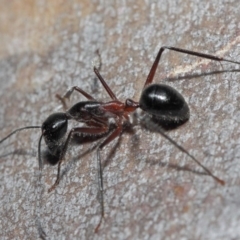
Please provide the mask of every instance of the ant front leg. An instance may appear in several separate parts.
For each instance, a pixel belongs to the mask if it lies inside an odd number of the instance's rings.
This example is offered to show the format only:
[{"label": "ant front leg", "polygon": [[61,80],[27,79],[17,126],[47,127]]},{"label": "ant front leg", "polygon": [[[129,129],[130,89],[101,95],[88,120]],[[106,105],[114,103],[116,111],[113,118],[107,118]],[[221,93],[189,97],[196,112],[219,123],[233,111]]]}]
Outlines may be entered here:
[{"label": "ant front leg", "polygon": [[60,175],[61,165],[65,156],[65,155],[67,151],[68,146],[73,135],[77,133],[79,134],[94,135],[98,135],[106,133],[108,130],[108,128],[104,127],[92,128],[83,127],[79,128],[74,128],[70,131],[62,149],[59,160],[58,165],[58,167],[57,178],[55,182],[48,191],[49,192],[53,191],[59,183],[60,181]]},{"label": "ant front leg", "polygon": [[[89,100],[91,100],[95,101],[95,98],[94,98],[83,90],[77,86],[75,86],[71,88],[62,96],[61,96],[58,94],[56,94],[56,98],[61,101],[61,102],[65,111],[66,110],[68,109],[67,105],[66,100],[69,100],[74,90],[77,91],[83,95]],[[97,69],[96,67],[97,71],[100,71],[102,64],[101,56],[100,55],[99,50],[96,50],[96,53],[98,57],[98,61],[99,63]]]},{"label": "ant front leg", "polygon": [[219,57],[212,55],[198,52],[184,49],[174,47],[164,46],[162,47],[161,47],[159,51],[151,68],[145,83],[144,86],[145,87],[150,84],[152,83],[154,76],[160,60],[162,54],[164,50],[168,49],[169,50],[186,54],[194,56],[212,60],[222,62],[228,62],[240,65],[240,62],[234,61],[220,57]]},{"label": "ant front leg", "polygon": [[75,87],[70,88],[63,96],[62,98],[59,94],[56,94],[56,97],[60,100],[62,104],[64,109],[67,110],[67,105],[66,100],[69,100],[74,90],[80,93],[84,96],[89,100],[95,101],[95,99],[89,94],[77,86],[73,86]]},{"label": "ant front leg", "polygon": [[[56,94],[56,96],[61,102],[65,110],[67,110],[67,105],[66,100],[69,100],[74,90],[80,93],[85,96],[88,100],[97,101],[92,96],[77,86],[75,86],[71,88],[61,97],[59,94]],[[113,100],[119,101],[118,100],[116,96],[112,91],[111,89],[105,81],[99,72],[99,68],[94,67],[94,71],[98,78],[101,83],[111,98]]]}]

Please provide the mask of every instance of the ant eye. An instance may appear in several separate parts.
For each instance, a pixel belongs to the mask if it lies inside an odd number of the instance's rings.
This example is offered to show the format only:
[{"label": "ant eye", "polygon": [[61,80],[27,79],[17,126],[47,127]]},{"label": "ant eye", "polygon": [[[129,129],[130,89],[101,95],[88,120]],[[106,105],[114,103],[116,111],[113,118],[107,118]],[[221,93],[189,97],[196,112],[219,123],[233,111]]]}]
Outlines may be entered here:
[{"label": "ant eye", "polygon": [[43,134],[45,138],[50,138],[56,140],[56,141],[61,139],[66,133],[68,124],[67,119],[67,117],[65,113],[55,113],[51,115],[43,122],[42,127]]}]

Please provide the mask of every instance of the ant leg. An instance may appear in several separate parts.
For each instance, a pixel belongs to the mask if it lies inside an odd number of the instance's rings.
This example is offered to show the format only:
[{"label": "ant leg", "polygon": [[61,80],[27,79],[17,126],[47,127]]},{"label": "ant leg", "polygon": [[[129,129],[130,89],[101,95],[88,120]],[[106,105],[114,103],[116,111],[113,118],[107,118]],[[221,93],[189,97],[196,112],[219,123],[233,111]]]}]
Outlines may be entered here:
[{"label": "ant leg", "polygon": [[[66,99],[67,100],[69,100],[71,95],[75,89],[75,91],[77,91],[83,95],[89,100],[95,100],[95,98],[94,98],[83,90],[77,86],[73,86],[75,87],[70,88],[63,96],[62,98],[59,94],[56,94],[56,96],[61,102],[65,110],[67,109]],[[102,64],[101,56],[100,55],[99,50],[96,50],[96,53],[98,57],[99,66],[97,67],[98,71],[100,71]]]},{"label": "ant leg", "polygon": [[[102,67],[102,59],[98,48],[95,52],[98,58],[98,67],[97,67],[98,71],[100,71]],[[96,66],[95,64],[94,62],[94,66]]]},{"label": "ant leg", "polygon": [[73,86],[75,87],[70,88],[63,96],[62,98],[59,94],[56,94],[56,96],[61,102],[65,110],[67,109],[66,99],[67,100],[69,100],[74,90],[80,93],[85,96],[88,100],[95,100],[92,96],[77,86]]},{"label": "ant leg", "polygon": [[49,192],[53,191],[59,183],[60,181],[60,175],[61,165],[63,161],[65,154],[66,154],[69,143],[72,137],[75,133],[85,134],[92,135],[96,135],[106,133],[108,130],[108,128],[104,127],[92,128],[82,127],[80,128],[74,128],[70,131],[62,149],[59,160],[58,165],[57,179],[56,180],[54,184],[52,185],[48,191]]},{"label": "ant leg", "polygon": [[166,134],[160,129],[158,129],[159,133],[164,137],[176,147],[181,151],[188,155],[192,160],[196,163],[210,176],[215,180],[222,185],[225,185],[225,182],[214,175],[213,176],[212,172],[208,169],[202,164],[192,155],[185,149],[175,141]]},{"label": "ant leg", "polygon": [[114,93],[112,91],[103,78],[100,74],[98,69],[95,67],[94,66],[94,71],[100,81],[104,87],[106,91],[107,91],[109,95],[112,99],[113,100],[118,100]]},{"label": "ant leg", "polygon": [[145,83],[144,86],[144,87],[151,83],[152,83],[153,79],[163,51],[167,49],[170,50],[177,52],[184,53],[190,55],[197,56],[195,57],[200,57],[212,60],[222,62],[220,61],[228,62],[240,65],[240,62],[234,61],[220,57],[214,56],[215,55],[206,54],[194,51],[187,50],[179,48],[166,46],[162,46],[159,51],[151,68]]},{"label": "ant leg", "polygon": [[95,229],[95,233],[97,233],[101,225],[102,221],[104,217],[104,205],[103,190],[104,190],[103,186],[103,182],[102,169],[100,152],[103,148],[105,146],[119,136],[122,130],[122,125],[123,124],[119,123],[116,129],[101,143],[97,150],[97,157],[98,175],[98,184],[100,195],[101,214],[101,217],[97,226]]}]

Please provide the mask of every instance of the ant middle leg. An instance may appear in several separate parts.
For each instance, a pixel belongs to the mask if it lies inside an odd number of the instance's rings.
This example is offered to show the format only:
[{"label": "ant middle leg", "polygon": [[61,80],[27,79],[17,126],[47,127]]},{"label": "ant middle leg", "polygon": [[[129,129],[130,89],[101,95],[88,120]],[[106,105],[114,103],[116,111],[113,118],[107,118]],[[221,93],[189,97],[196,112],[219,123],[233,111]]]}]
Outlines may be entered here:
[{"label": "ant middle leg", "polygon": [[94,66],[94,71],[100,81],[109,95],[112,99],[113,100],[118,100],[116,96],[112,91],[101,75],[99,72],[99,69],[95,67]]},{"label": "ant middle leg", "polygon": [[228,62],[240,65],[240,62],[234,61],[220,57],[219,57],[212,55],[188,50],[174,47],[164,46],[160,48],[158,53],[156,57],[148,75],[145,83],[144,86],[145,87],[150,84],[152,83],[154,76],[160,60],[163,51],[167,49],[173,51],[183,53],[194,56],[212,60],[222,62]]},{"label": "ant middle leg", "polygon": [[101,217],[97,226],[95,229],[95,233],[97,233],[101,225],[102,221],[104,217],[104,200],[103,193],[104,189],[103,184],[102,168],[100,152],[104,147],[105,146],[116,138],[121,134],[122,130],[122,124],[123,123],[119,122],[115,130],[100,144],[97,150],[97,157],[98,175],[98,184],[100,196],[101,215]]}]

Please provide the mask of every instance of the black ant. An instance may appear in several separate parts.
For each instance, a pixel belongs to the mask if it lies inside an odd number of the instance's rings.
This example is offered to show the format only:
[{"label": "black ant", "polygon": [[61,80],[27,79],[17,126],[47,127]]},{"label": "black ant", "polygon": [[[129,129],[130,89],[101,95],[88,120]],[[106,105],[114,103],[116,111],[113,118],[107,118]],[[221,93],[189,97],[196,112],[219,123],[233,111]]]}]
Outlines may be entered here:
[{"label": "black ant", "polygon": [[[38,157],[40,171],[43,167],[41,152],[41,142],[43,137],[51,155],[57,159],[58,165],[57,177],[54,183],[47,192],[53,191],[59,183],[60,179],[60,171],[62,163],[72,138],[77,135],[83,135],[89,137],[92,141],[102,139],[97,147],[98,183],[100,194],[101,216],[99,223],[94,231],[97,232],[104,217],[103,184],[102,171],[102,167],[100,155],[100,151],[122,133],[125,122],[129,122],[129,115],[139,108],[140,108],[152,117],[152,120],[159,125],[170,126],[178,126],[186,122],[190,116],[189,108],[182,95],[173,88],[167,85],[161,84],[153,84],[153,79],[162,54],[166,49],[191,55],[221,62],[228,62],[240,65],[240,62],[238,62],[206,54],[173,47],[163,46],[160,49],[152,66],[144,85],[140,99],[137,103],[129,98],[125,102],[121,102],[116,96],[100,74],[98,69],[94,66],[94,72],[112,100],[108,102],[100,102],[79,87],[75,86],[68,90],[63,97],[57,96],[61,101],[64,107],[67,108],[66,100],[69,99],[73,91],[77,91],[87,98],[87,101],[82,101],[77,103],[65,112],[60,112],[52,114],[43,122],[42,126],[29,126],[17,129],[1,140],[0,144],[15,133],[24,129],[35,128],[42,128],[42,133],[38,145]],[[160,133],[180,150],[186,154],[204,170],[209,175],[220,184],[224,186],[225,182],[212,174],[210,170],[203,165],[192,155],[160,129]],[[86,124],[82,127],[74,127],[67,133],[69,120],[73,120]],[[114,119],[114,127],[110,128],[110,119]]]}]

